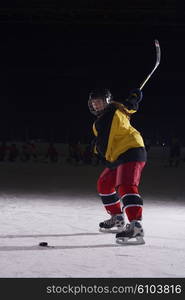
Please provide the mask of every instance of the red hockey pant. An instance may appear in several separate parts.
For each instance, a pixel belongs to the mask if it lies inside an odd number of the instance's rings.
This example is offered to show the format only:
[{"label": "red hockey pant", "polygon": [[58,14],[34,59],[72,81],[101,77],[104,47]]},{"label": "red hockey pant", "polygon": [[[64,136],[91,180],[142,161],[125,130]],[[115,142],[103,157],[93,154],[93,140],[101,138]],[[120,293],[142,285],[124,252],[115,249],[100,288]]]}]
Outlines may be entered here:
[{"label": "red hockey pant", "polygon": [[[129,221],[136,220],[142,220],[142,213],[143,201],[139,193],[138,188],[140,181],[142,171],[145,165],[145,162],[127,162],[129,163],[124,163],[120,165],[114,169],[105,168],[99,177],[97,184],[97,188],[99,195],[101,198],[105,208],[109,214],[113,215],[114,214],[118,214],[122,213],[122,209],[126,212]],[[120,205],[123,204],[123,208]]]}]

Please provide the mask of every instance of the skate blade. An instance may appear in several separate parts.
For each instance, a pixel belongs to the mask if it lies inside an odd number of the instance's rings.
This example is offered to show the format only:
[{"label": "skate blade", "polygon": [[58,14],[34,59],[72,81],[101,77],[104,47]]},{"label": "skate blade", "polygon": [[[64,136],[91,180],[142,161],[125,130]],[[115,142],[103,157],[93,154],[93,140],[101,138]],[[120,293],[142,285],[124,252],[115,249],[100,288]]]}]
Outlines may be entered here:
[{"label": "skate blade", "polygon": [[104,233],[118,233],[124,230],[122,229],[124,228],[118,229],[113,228],[115,229],[113,229],[109,228],[111,229],[99,228],[99,232]]},{"label": "skate blade", "polygon": [[143,238],[144,237],[129,238],[124,238],[118,237],[120,238],[116,238],[116,242],[117,244],[128,245],[140,245],[145,244],[145,242]]}]

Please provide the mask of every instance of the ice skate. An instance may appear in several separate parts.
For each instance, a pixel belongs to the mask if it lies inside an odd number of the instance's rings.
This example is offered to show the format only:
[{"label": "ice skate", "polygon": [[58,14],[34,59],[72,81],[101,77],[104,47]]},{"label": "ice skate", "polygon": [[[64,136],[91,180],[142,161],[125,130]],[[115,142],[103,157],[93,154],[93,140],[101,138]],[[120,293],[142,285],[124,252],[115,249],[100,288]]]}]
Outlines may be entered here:
[{"label": "ice skate", "polygon": [[116,236],[116,242],[120,244],[144,244],[145,242],[143,238],[144,236],[144,232],[141,223],[138,221],[131,221],[131,223],[126,225],[122,232],[117,233]]},{"label": "ice skate", "polygon": [[114,214],[116,215],[112,215],[111,218],[100,223],[99,224],[99,231],[102,232],[107,232],[114,233],[121,232],[123,230],[125,222],[124,221],[124,215],[122,214]]}]

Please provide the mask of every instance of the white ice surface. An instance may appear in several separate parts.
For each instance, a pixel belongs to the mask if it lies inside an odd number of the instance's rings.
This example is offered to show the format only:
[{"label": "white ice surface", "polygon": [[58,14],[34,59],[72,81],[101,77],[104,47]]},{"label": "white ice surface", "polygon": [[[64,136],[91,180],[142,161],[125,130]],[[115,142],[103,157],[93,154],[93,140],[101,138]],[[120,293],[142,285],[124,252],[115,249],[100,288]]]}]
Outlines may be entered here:
[{"label": "white ice surface", "polygon": [[[115,234],[103,234],[98,232],[98,223],[108,217],[102,205],[101,201],[96,194],[96,181],[103,167],[87,166],[72,166],[66,163],[55,164],[8,162],[0,164],[0,278],[40,278],[53,277],[65,278],[84,277],[132,278],[151,277],[185,277],[185,165],[183,161],[178,168],[167,168],[162,157],[156,158],[151,156],[142,176],[140,192],[144,200],[143,223],[146,244],[137,246],[123,246],[115,243]],[[41,240],[56,248],[42,248],[37,245]]]}]

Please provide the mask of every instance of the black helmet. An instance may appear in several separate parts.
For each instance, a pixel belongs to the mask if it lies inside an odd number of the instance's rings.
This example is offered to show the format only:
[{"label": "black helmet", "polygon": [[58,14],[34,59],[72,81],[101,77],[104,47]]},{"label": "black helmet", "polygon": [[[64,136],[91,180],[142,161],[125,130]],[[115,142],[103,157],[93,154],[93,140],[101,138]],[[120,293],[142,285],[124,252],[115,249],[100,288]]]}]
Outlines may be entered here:
[{"label": "black helmet", "polygon": [[[91,113],[97,116],[101,114],[111,102],[112,98],[111,92],[107,89],[97,89],[92,91],[91,91],[89,95],[88,106]],[[98,111],[93,108],[92,103],[92,101],[95,99],[99,99],[103,100],[105,104],[103,109],[99,110]]]}]

